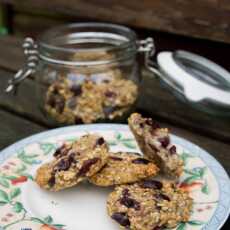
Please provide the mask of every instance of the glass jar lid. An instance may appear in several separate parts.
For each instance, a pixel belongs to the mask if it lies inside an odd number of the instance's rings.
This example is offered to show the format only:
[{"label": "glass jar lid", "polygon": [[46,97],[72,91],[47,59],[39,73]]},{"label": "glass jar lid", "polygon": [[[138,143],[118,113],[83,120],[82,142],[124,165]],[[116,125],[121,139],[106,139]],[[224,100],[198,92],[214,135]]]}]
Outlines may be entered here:
[{"label": "glass jar lid", "polygon": [[194,105],[197,105],[203,110],[223,113],[224,112],[230,113],[230,73],[226,70],[220,66],[213,62],[201,56],[185,51],[177,51],[175,52],[162,52],[157,55],[157,62],[159,69],[161,78],[173,92],[181,98],[182,97]]}]

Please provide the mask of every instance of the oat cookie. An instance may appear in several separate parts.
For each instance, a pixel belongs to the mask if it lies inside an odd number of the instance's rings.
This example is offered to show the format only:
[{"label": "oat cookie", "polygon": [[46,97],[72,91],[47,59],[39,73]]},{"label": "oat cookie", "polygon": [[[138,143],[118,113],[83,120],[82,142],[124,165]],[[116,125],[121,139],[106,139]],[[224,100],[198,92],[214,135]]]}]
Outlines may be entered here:
[{"label": "oat cookie", "polygon": [[123,185],[117,186],[113,192],[109,196],[107,202],[107,208],[109,216],[118,223],[123,228],[133,230],[156,230],[166,228],[173,228],[180,222],[184,222],[188,221],[192,207],[192,200],[187,192],[184,191],[177,187],[174,183],[149,180],[144,181],[129,185]]},{"label": "oat cookie", "polygon": [[71,124],[76,123],[92,123],[96,121],[105,119],[110,120],[116,119],[121,117],[131,110],[136,101],[138,92],[137,86],[133,81],[124,79],[117,77],[105,79],[95,74],[95,76],[78,82],[64,77],[50,85],[47,91],[45,102],[45,109],[54,119],[61,123],[67,123]]},{"label": "oat cookie", "polygon": [[47,190],[56,191],[71,187],[77,184],[81,181],[93,175],[97,172],[106,164],[108,157],[108,147],[103,137],[95,135],[85,135],[77,141],[72,144],[68,144],[64,145],[57,150],[54,154],[55,159],[50,162],[43,165],[37,170],[36,178],[35,180],[39,186]]},{"label": "oat cookie", "polygon": [[170,177],[174,178],[178,178],[182,174],[183,170],[183,162],[177,153],[176,147],[170,143],[169,131],[165,128],[160,128],[159,125],[150,118],[144,118],[139,114],[135,113],[130,116],[128,120],[129,126],[135,137],[137,141],[139,146],[146,157],[156,163],[156,164],[164,174]]},{"label": "oat cookie", "polygon": [[96,185],[101,186],[109,186],[113,185],[124,184],[138,181],[142,179],[148,178],[157,174],[158,170],[157,166],[153,163],[146,159],[142,157],[138,154],[122,152],[116,153],[110,153],[108,161],[104,167],[97,173],[90,178],[90,182]]}]

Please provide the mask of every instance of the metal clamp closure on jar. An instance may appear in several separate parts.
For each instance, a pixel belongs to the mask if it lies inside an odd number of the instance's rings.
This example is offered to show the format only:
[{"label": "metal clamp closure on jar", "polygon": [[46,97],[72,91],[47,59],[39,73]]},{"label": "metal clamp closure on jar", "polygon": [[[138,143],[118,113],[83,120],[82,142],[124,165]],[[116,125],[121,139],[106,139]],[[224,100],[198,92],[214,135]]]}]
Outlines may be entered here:
[{"label": "metal clamp closure on jar", "polygon": [[32,74],[36,71],[36,67],[39,60],[38,54],[37,45],[32,38],[26,38],[23,43],[23,45],[24,53],[26,57],[26,61],[25,66],[16,73],[13,78],[8,81],[8,85],[6,89],[5,88],[5,92],[9,93],[10,92],[13,90],[15,91],[18,85],[26,78]]}]

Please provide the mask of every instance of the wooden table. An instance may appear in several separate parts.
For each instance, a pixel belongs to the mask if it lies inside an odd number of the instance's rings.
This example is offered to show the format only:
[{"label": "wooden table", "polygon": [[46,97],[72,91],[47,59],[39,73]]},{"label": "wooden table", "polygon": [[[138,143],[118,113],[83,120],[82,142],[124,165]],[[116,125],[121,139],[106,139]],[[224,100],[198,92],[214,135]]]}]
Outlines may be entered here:
[{"label": "wooden table", "polygon": [[[191,141],[205,149],[213,155],[217,160],[221,162],[225,169],[230,174],[230,119],[222,119],[199,112],[179,102],[165,89],[160,85],[158,80],[148,73],[144,72],[142,84],[142,93],[138,105],[138,110],[146,114],[149,114],[163,126],[169,127],[174,134],[185,138]],[[6,95],[2,94],[2,90],[6,85],[6,83],[22,65],[24,61],[23,53],[21,49],[21,44],[22,40],[14,37],[7,36],[0,38],[0,48],[1,52],[0,59],[0,144],[0,150],[27,136],[52,128],[47,122],[41,111],[38,109],[34,92],[35,82],[33,78],[26,79],[20,87],[16,98],[14,95]],[[230,229],[230,218],[222,229]]]}]

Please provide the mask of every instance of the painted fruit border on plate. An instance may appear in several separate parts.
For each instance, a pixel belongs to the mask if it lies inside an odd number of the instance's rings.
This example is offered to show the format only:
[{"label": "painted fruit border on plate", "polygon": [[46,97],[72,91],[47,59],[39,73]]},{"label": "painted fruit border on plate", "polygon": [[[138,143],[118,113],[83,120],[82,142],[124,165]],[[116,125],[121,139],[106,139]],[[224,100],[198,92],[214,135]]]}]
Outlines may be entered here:
[{"label": "painted fruit border on plate", "polygon": [[[17,157],[24,163],[18,170],[18,176],[0,177],[0,186],[7,188],[9,185],[13,185],[13,189],[8,194],[2,190],[0,190],[0,206],[11,202],[13,211],[17,213],[23,212],[26,217],[26,211],[21,203],[13,200],[21,193],[20,187],[16,186],[30,179],[33,180],[32,176],[27,173],[25,169],[26,165],[38,164],[42,163],[36,159],[36,155],[27,155],[23,150],[23,148],[33,143],[39,142],[41,150],[46,155],[53,151],[56,147],[54,144],[48,143],[42,140],[49,138],[74,132],[86,132],[109,131],[114,130],[114,139],[107,142],[112,146],[122,145],[128,150],[132,151],[136,149],[136,144],[133,138],[122,137],[122,132],[128,132],[129,130],[127,125],[112,124],[100,124],[98,125],[83,125],[60,128],[40,133],[27,138],[12,145],[0,152],[0,165],[10,157],[17,153]],[[209,154],[204,150],[188,141],[177,136],[171,135],[172,142],[187,150],[191,155],[185,152],[182,153],[182,158],[185,162],[191,157],[199,157],[213,173],[218,184],[219,193],[219,197],[218,201],[212,201],[211,204],[217,203],[216,209],[209,222],[205,223],[198,220],[192,220],[187,223],[182,223],[177,226],[176,230],[184,230],[187,224],[197,227],[202,225],[202,229],[220,229],[226,220],[230,211],[230,183],[228,175],[220,164]],[[185,189],[189,189],[194,186],[201,186],[201,192],[208,194],[209,190],[208,181],[203,178],[207,167],[197,167],[192,169],[186,169],[185,172],[186,176],[180,185]],[[57,223],[53,223],[53,220],[51,216],[40,219],[32,216],[31,220],[38,223],[43,226],[50,226],[50,229],[64,229],[64,225]],[[9,211],[8,215],[9,219],[11,214]],[[1,229],[7,229],[6,227],[0,228]],[[70,138],[68,141],[72,141]],[[206,207],[210,207],[208,204]]]}]

